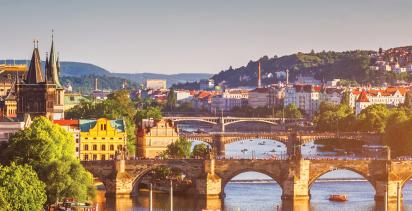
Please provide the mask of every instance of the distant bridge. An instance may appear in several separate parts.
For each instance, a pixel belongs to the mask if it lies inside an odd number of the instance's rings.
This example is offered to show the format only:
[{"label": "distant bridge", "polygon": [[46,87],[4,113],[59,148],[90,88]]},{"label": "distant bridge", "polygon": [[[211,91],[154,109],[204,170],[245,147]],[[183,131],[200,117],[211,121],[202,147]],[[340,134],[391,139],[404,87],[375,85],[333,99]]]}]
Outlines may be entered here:
[{"label": "distant bridge", "polygon": [[225,126],[226,126],[237,123],[246,122],[255,122],[264,123],[272,125],[281,125],[300,122],[304,120],[302,119],[288,118],[260,118],[238,117],[183,117],[179,116],[177,117],[164,117],[164,119],[172,120],[174,122],[202,122],[207,123],[213,125],[219,126],[220,132],[224,132],[225,130]]},{"label": "distant bridge", "polygon": [[190,140],[201,141],[209,144],[216,149],[218,155],[222,157],[225,153],[225,145],[235,142],[243,140],[254,139],[265,139],[277,141],[285,144],[288,150],[288,155],[294,154],[293,150],[301,148],[300,146],[309,142],[320,140],[349,140],[360,141],[366,144],[382,144],[381,139],[381,135],[374,133],[352,132],[341,132],[337,133],[327,132],[324,133],[320,132],[264,132],[260,133],[256,132],[252,133],[243,133],[224,132],[220,133],[187,133],[179,135],[183,137]]}]

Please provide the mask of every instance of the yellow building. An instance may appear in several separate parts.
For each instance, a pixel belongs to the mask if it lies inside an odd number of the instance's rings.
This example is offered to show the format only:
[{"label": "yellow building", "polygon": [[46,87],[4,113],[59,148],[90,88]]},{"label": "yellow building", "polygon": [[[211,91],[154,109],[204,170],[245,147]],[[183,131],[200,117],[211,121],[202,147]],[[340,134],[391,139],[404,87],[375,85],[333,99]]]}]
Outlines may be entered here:
[{"label": "yellow building", "polygon": [[120,152],[125,149],[127,136],[125,130],[125,124],[123,120],[110,120],[105,118],[101,118],[96,120],[80,120],[80,160],[107,160],[114,159],[116,151]]},{"label": "yellow building", "polygon": [[137,145],[137,157],[152,158],[158,156],[161,152],[165,151],[168,145],[179,139],[178,128],[169,120],[163,120],[157,121],[145,119],[142,122],[141,126],[138,127],[136,131]]}]

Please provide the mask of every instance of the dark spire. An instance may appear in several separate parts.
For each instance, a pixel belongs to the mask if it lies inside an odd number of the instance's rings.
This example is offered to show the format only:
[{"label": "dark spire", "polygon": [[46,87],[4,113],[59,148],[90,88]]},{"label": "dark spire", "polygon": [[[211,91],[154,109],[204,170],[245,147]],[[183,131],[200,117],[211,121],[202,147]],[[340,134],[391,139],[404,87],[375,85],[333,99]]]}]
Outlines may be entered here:
[{"label": "dark spire", "polygon": [[56,54],[54,48],[54,31],[52,31],[52,41],[50,53],[50,57],[48,62],[47,71],[47,82],[50,83],[56,84],[57,86],[61,87],[61,85],[59,79],[59,70],[58,59],[56,56]]},{"label": "dark spire", "polygon": [[[33,43],[34,43],[34,47],[32,56],[29,69],[26,77],[25,83],[30,84],[36,84],[44,82],[43,79],[41,63],[38,47],[38,41],[35,40]],[[37,41],[37,45],[36,47],[36,43]]]}]

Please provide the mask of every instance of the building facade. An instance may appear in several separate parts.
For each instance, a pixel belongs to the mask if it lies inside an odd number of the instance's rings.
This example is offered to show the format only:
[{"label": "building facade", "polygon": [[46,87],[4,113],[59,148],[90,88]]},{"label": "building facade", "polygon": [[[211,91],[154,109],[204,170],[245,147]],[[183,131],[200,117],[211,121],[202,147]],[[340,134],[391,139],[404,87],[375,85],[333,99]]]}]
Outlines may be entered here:
[{"label": "building facade", "polygon": [[116,154],[125,151],[126,147],[127,135],[125,129],[125,124],[123,120],[111,120],[104,118],[100,118],[96,120],[79,120],[80,128],[80,148],[79,150],[80,160],[110,160],[115,158]]},{"label": "building facade", "polygon": [[73,134],[75,145],[75,151],[76,157],[80,158],[80,149],[81,151],[80,144],[80,127],[79,120],[54,120],[53,123],[56,124],[60,125],[63,128],[68,132],[72,134]]},{"label": "building facade", "polygon": [[40,116],[45,116],[51,120],[62,119],[64,118],[64,90],[59,81],[60,65],[59,60],[55,54],[53,39],[50,52],[50,58],[46,58],[46,67],[45,76],[44,78],[38,47],[38,41],[34,48],[30,64],[27,74],[24,80],[17,80],[16,83],[17,117],[23,117],[26,113],[33,117]]},{"label": "building facade", "polygon": [[152,79],[150,79],[146,81],[146,88],[149,89],[159,90],[163,90],[167,88],[166,84],[166,80]]},{"label": "building facade", "polygon": [[137,141],[136,152],[137,157],[149,158],[153,158],[160,155],[164,151],[166,150],[168,145],[174,142],[179,139],[178,129],[171,121],[167,120],[163,120],[157,121],[150,119],[144,119],[141,124],[141,125],[137,127],[136,134]]},{"label": "building facade", "polygon": [[386,105],[390,107],[395,107],[400,105],[404,103],[405,97],[407,91],[406,88],[400,87],[389,87],[385,89],[366,89],[362,90],[358,89],[352,90],[350,93],[350,103],[355,109],[356,116],[364,109],[371,105],[378,104],[382,104]]}]

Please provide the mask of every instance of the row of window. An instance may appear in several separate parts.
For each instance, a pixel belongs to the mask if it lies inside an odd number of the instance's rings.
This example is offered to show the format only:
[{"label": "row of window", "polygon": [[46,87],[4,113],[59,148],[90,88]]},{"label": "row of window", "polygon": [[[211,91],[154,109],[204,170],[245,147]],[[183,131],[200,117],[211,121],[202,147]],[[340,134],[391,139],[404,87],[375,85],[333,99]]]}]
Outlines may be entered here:
[{"label": "row of window", "polygon": [[[86,137],[83,139],[87,140],[90,138]],[[104,140],[107,138],[103,137],[100,139]],[[97,137],[94,137],[93,140],[97,140]],[[113,136],[112,138],[111,136],[110,140],[114,140]],[[122,140],[122,138],[120,137],[117,139]]]},{"label": "row of window", "polygon": [[94,154],[89,154],[91,155],[86,154],[83,156],[83,160],[104,160],[109,159],[107,160],[112,160],[114,159],[114,155],[111,155],[113,154],[107,156],[105,155],[100,155],[100,158],[98,155]]},{"label": "row of window", "polygon": [[[92,146],[92,150],[94,151],[98,150],[98,146],[95,144],[93,145]],[[84,151],[88,151],[89,150],[89,146],[90,145],[86,144],[84,146]],[[100,148],[101,151],[105,151],[106,149],[106,145],[101,145]],[[110,145],[109,146],[109,150],[112,151],[115,149],[114,145],[112,144]],[[121,150],[123,148],[122,145],[117,145],[117,150]]]}]

